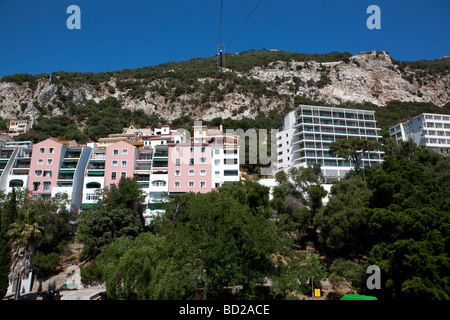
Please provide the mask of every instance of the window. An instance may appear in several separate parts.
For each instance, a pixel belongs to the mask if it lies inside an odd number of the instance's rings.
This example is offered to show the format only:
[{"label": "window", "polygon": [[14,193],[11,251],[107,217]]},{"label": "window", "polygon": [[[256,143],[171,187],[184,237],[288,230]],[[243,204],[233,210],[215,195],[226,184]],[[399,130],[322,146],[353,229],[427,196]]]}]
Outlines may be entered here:
[{"label": "window", "polygon": [[205,181],[201,181],[200,183],[200,187],[203,188],[207,187],[206,186],[206,182]]},{"label": "window", "polygon": [[181,153],[181,147],[176,147],[175,150],[176,153]]},{"label": "window", "polygon": [[122,166],[127,166],[127,161],[126,160],[122,160],[121,165]]},{"label": "window", "polygon": [[215,176],[218,177],[220,176],[220,171],[215,171]]},{"label": "window", "polygon": [[192,166],[194,165],[194,158],[190,158],[189,165]]},{"label": "window", "polygon": [[121,178],[125,178],[126,176],[126,172],[121,172]]},{"label": "window", "polygon": [[122,149],[122,155],[128,155],[128,150],[126,149]]},{"label": "window", "polygon": [[52,163],[53,159],[47,159],[47,165],[52,165]]},{"label": "window", "polygon": [[225,159],[224,162],[224,164],[228,165],[233,164],[237,164],[238,162],[238,160],[236,159]]},{"label": "window", "polygon": [[221,154],[220,153],[220,149],[214,149],[214,153],[217,155]]},{"label": "window", "polygon": [[194,153],[195,152],[195,148],[193,147],[191,147],[190,150],[191,153]]},{"label": "window", "polygon": [[200,171],[200,176],[205,176],[206,175],[206,171],[207,170],[203,169],[201,170]]},{"label": "window", "polygon": [[118,155],[119,154],[119,150],[118,149],[114,149],[113,152],[114,155]]},{"label": "window", "polygon": [[52,183],[48,182],[45,182],[43,183],[44,187],[44,191],[48,191],[50,188],[50,184]]},{"label": "window", "polygon": [[112,166],[114,167],[118,165],[118,161],[117,160],[113,160],[112,162]]},{"label": "window", "polygon": [[166,181],[161,180],[157,180],[152,182],[152,186],[166,186]]},{"label": "window", "polygon": [[189,176],[194,176],[195,172],[195,170],[191,169],[189,171]]},{"label": "window", "polygon": [[39,151],[40,154],[43,154],[45,152],[45,148],[40,148]]},{"label": "window", "polygon": [[52,154],[54,153],[54,148],[49,148],[49,153]]},{"label": "window", "polygon": [[206,152],[206,147],[201,147],[201,151],[202,153]]},{"label": "window", "polygon": [[38,191],[40,186],[40,182],[33,182],[33,191]]},{"label": "window", "polygon": [[38,177],[42,176],[42,170],[35,170],[35,176]]},{"label": "window", "polygon": [[44,177],[51,177],[51,171],[44,171],[43,174]]},{"label": "window", "polygon": [[193,181],[189,181],[188,185],[190,189],[191,188],[194,188],[194,182]]},{"label": "window", "polygon": [[176,166],[180,166],[181,160],[180,158],[176,158],[175,160],[175,164]]},{"label": "window", "polygon": [[200,157],[200,163],[204,164],[205,162],[206,164],[206,158],[202,157],[201,159]]},{"label": "window", "polygon": [[111,180],[116,180],[116,172],[112,172],[111,175]]},{"label": "window", "polygon": [[218,159],[217,158],[214,162],[215,165],[220,165],[220,160]]},{"label": "window", "polygon": [[215,188],[219,188],[220,187],[220,183],[215,183]]},{"label": "window", "polygon": [[95,201],[99,199],[99,195],[95,194],[86,194],[86,200],[91,201],[89,200]]},{"label": "window", "polygon": [[36,164],[40,165],[43,165],[43,159],[38,159],[38,163]]},{"label": "window", "polygon": [[174,187],[176,188],[180,188],[180,183],[181,182],[177,181],[174,183]]},{"label": "window", "polygon": [[181,174],[181,170],[177,169],[176,171],[175,169],[175,176],[180,176]]}]

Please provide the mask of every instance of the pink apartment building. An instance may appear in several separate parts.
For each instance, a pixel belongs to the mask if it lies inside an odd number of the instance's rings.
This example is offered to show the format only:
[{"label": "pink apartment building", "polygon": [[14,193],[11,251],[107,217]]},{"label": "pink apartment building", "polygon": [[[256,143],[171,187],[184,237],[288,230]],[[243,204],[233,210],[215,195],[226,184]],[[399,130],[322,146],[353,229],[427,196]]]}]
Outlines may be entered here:
[{"label": "pink apartment building", "polygon": [[120,141],[110,145],[106,147],[105,177],[105,187],[109,188],[113,185],[117,185],[121,177],[133,178],[134,174],[134,170],[136,165],[137,151],[136,147],[124,141]]},{"label": "pink apartment building", "polygon": [[211,167],[212,153],[211,147],[205,144],[197,144],[193,145],[189,144],[169,144],[168,174],[169,174],[168,180],[169,184],[168,188],[169,194],[192,192],[197,193],[197,192],[204,193],[210,192],[212,189]]},{"label": "pink apartment building", "polygon": [[32,198],[37,198],[41,197],[45,199],[49,198],[51,196],[52,188],[56,187],[61,160],[67,148],[61,144],[51,139],[48,139],[36,144],[32,146],[32,154],[29,173],[28,188],[31,192]]}]

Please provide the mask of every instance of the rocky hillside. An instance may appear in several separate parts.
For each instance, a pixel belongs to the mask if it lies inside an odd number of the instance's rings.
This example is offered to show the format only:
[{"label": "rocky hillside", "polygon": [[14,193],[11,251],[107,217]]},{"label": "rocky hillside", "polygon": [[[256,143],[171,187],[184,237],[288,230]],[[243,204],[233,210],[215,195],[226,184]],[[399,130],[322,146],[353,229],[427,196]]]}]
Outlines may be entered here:
[{"label": "rocky hillside", "polygon": [[98,73],[57,72],[45,75],[34,75],[22,74],[0,78],[0,117],[9,119],[29,117],[65,115],[74,116],[82,114],[82,107],[94,105],[109,97],[115,97],[122,107],[131,111],[142,110],[148,115],[155,114],[164,119],[171,121],[184,115],[209,120],[217,117],[239,119],[244,117],[253,118],[260,112],[293,107],[294,101],[319,102],[331,105],[346,105],[370,103],[381,107],[394,100],[405,102],[428,102],[440,107],[450,102],[450,78],[449,69],[450,61],[448,57],[436,60],[407,63],[393,60],[385,51],[374,51],[351,56],[350,54],[304,55],[279,51],[250,51],[237,54],[226,54],[226,71],[221,73],[217,71],[215,58],[193,59],[188,61],[138,69]]}]

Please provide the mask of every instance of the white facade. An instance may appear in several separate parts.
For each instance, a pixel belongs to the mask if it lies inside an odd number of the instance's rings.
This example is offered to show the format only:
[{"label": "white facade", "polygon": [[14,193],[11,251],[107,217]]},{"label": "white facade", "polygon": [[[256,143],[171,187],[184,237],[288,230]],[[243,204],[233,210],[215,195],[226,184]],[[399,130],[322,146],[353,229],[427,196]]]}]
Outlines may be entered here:
[{"label": "white facade", "polygon": [[[347,159],[331,156],[328,152],[330,143],[343,138],[357,137],[377,142],[382,136],[378,134],[381,129],[377,127],[374,115],[374,111],[328,107],[312,106],[301,105],[285,117],[283,130],[277,133],[277,150],[278,170],[284,170],[294,167],[305,167],[319,164],[325,177],[329,180],[342,178],[355,165]],[[372,166],[382,161],[382,151],[377,150],[362,159],[362,166]]]},{"label": "white facade", "polygon": [[192,140],[194,144],[200,144],[205,143],[211,145],[212,158],[211,178],[212,180],[211,185],[213,189],[218,188],[225,183],[231,183],[240,181],[240,153],[239,138],[237,135],[225,134],[223,132],[223,127],[221,126],[217,129],[208,129],[207,126],[199,125],[194,125],[193,129],[194,133]]},{"label": "white facade", "polygon": [[14,136],[25,133],[32,128],[34,121],[35,120],[11,120],[9,123],[9,130],[8,132],[10,136]]},{"label": "white facade", "polygon": [[389,128],[391,137],[395,138],[397,142],[410,140],[414,141],[417,145],[423,145],[436,152],[447,155],[450,153],[450,115],[432,114],[425,113],[417,116],[412,119]]},{"label": "white facade", "polygon": [[88,145],[91,147],[91,151],[87,165],[85,168],[83,185],[82,202],[83,206],[88,206],[96,203],[101,197],[98,192],[105,187],[105,169],[106,153],[105,149],[99,149],[95,143],[93,143]]},{"label": "white facade", "polygon": [[226,183],[230,183],[240,181],[239,170],[239,146],[212,145],[212,167],[211,172],[212,180],[212,184],[211,184],[213,188],[219,188],[222,184]]}]

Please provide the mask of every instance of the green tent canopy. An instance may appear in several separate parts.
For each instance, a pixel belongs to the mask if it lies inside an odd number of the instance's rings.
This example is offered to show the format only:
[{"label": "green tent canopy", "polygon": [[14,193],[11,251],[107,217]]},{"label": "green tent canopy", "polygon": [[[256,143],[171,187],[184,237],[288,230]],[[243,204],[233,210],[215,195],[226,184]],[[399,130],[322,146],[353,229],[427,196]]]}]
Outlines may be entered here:
[{"label": "green tent canopy", "polygon": [[360,295],[354,294],[349,294],[342,296],[340,300],[377,300],[377,298],[373,296]]}]

